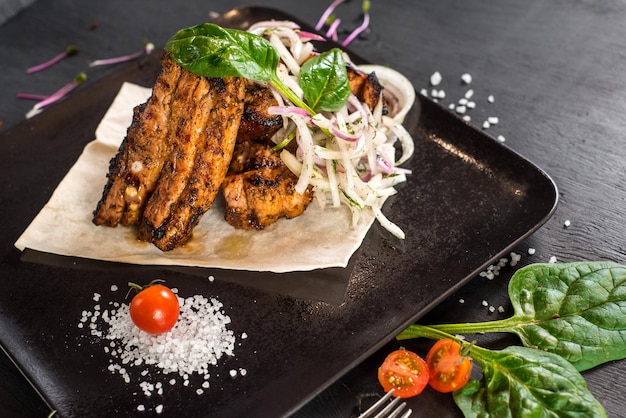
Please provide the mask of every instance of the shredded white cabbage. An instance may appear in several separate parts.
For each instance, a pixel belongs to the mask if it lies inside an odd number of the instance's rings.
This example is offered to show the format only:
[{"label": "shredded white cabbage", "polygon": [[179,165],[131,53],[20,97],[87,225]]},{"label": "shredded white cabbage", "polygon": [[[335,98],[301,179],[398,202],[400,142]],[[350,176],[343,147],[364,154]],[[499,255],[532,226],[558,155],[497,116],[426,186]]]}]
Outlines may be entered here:
[{"label": "shredded white cabbage", "polygon": [[[345,107],[335,112],[324,112],[312,115],[302,109],[291,106],[286,98],[279,101],[280,105],[269,110],[273,113],[282,115],[288,124],[272,138],[277,145],[295,130],[295,138],[298,146],[295,154],[283,149],[280,156],[287,167],[299,177],[296,187],[297,192],[304,192],[309,185],[313,187],[317,202],[321,207],[346,205],[352,210],[352,225],[357,225],[364,210],[371,210],[381,225],[397,237],[404,239],[405,233],[382,213],[382,207],[387,197],[396,193],[394,186],[405,181],[410,171],[399,166],[410,158],[414,151],[413,140],[401,123],[414,102],[415,93],[411,83],[401,74],[385,67],[368,65],[357,67],[368,73],[375,71],[387,95],[391,95],[396,105],[390,115],[383,115],[381,99],[375,109],[371,109],[352,94]],[[292,22],[278,21],[265,21],[254,24],[248,31],[267,38],[277,50],[281,59],[278,71],[279,78],[301,98],[302,91],[297,83],[301,65],[315,52],[310,33],[300,32],[298,26]],[[396,144],[400,145],[401,151],[400,156],[396,161]],[[321,128],[332,134],[327,136]],[[350,62],[349,57],[344,54],[346,61]],[[273,95],[280,95],[276,89]]]}]

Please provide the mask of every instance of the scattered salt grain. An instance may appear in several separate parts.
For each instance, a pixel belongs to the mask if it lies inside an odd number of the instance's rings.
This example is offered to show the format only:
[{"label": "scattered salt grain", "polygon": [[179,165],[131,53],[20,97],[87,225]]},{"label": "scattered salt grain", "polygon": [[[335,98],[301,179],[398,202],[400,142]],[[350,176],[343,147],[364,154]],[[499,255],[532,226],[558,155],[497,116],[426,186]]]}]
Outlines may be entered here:
[{"label": "scattered salt grain", "polygon": [[482,301],[482,306],[486,307],[488,306],[488,302],[485,300]]},{"label": "scattered salt grain", "polygon": [[428,96],[428,92],[427,89],[423,88],[420,90],[420,94],[424,96]]},{"label": "scattered salt grain", "polygon": [[528,248],[528,250],[527,251],[529,255],[534,255],[536,251],[535,248]]},{"label": "scattered salt grain", "polygon": [[464,114],[466,111],[466,107],[464,106],[460,105],[456,107],[455,111],[459,114]]},{"label": "scattered salt grain", "polygon": [[440,72],[437,71],[433,73],[430,78],[430,82],[432,86],[437,86],[441,83],[442,79],[442,76]]},{"label": "scattered salt grain", "polygon": [[200,388],[196,390],[196,394],[198,395],[202,395],[204,392],[204,390]]},{"label": "scattered salt grain", "polygon": [[468,99],[464,98],[462,98],[458,100],[458,104],[463,106],[467,105],[468,101]]},{"label": "scattered salt grain", "polygon": [[511,252],[510,255],[511,259],[510,264],[512,266],[518,265],[517,264],[521,259],[521,255],[518,254],[514,252]]},{"label": "scattered salt grain", "polygon": [[466,303],[465,302],[465,300],[463,299],[459,299],[459,303],[462,304]]},{"label": "scattered salt grain", "polygon": [[473,101],[468,101],[466,107],[467,105],[468,109],[474,109],[476,107],[476,103]]},{"label": "scattered salt grain", "polygon": [[163,411],[163,406],[164,405],[160,404],[155,407],[155,411],[157,414],[161,414]]},{"label": "scattered salt grain", "polygon": [[494,306],[489,306],[489,308],[488,309],[490,313],[494,313],[496,309]]},{"label": "scattered salt grain", "polygon": [[468,99],[468,100],[472,98],[474,94],[474,90],[473,89],[469,89],[465,92],[464,97],[464,98]]},{"label": "scattered salt grain", "polygon": [[549,259],[549,263],[556,263],[557,261],[557,257],[555,256],[551,256]]},{"label": "scattered salt grain", "polygon": [[488,102],[490,103],[494,103],[495,101],[495,99],[493,95],[489,95],[487,99]]},{"label": "scattered salt grain", "polygon": [[232,377],[236,377],[237,375],[237,371],[233,369],[232,368],[229,372],[230,376]]},{"label": "scattered salt grain", "polygon": [[471,116],[467,115],[464,115],[463,118],[464,121],[469,122],[471,121]]},{"label": "scattered salt grain", "polygon": [[571,224],[570,220],[566,220],[564,223],[564,227],[566,228],[570,226]]},{"label": "scattered salt grain", "polygon": [[98,302],[100,300],[101,296],[102,295],[98,293],[94,293],[93,298],[94,301]]},{"label": "scattered salt grain", "polygon": [[248,336],[247,333],[243,332],[241,335],[241,339],[245,339],[249,337]]},{"label": "scattered salt grain", "polygon": [[505,311],[504,307],[500,305],[497,309],[499,313],[504,313]]},{"label": "scattered salt grain", "polygon": [[470,84],[472,82],[472,78],[471,74],[467,73],[466,73],[461,76],[462,81],[466,84]]},{"label": "scattered salt grain", "polygon": [[499,118],[497,117],[488,117],[487,120],[491,125],[495,125],[499,123]]},{"label": "scattered salt grain", "polygon": [[213,275],[210,275],[208,278],[209,282],[214,282],[215,278]]},{"label": "scattered salt grain", "polygon": [[239,371],[240,375],[242,376],[246,376],[247,374],[247,370],[243,368],[242,367]]},{"label": "scattered salt grain", "polygon": [[110,289],[112,292],[116,292],[118,290],[118,286],[116,285],[111,285]]},{"label": "scattered salt grain", "polygon": [[503,135],[498,135],[497,138],[498,141],[501,142],[505,142],[506,139],[505,138]]},{"label": "scattered salt grain", "polygon": [[145,410],[145,406],[141,404],[137,406],[137,411],[142,412],[146,411]]},{"label": "scattered salt grain", "polygon": [[489,122],[489,120],[488,122],[487,120],[483,122],[482,126],[484,129],[488,129],[491,125]]}]

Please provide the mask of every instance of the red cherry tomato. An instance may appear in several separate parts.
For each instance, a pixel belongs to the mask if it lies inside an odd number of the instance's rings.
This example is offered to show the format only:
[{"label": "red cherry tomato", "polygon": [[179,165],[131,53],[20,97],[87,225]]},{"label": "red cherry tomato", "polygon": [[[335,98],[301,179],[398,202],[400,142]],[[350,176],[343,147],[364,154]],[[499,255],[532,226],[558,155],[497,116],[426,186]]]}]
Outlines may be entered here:
[{"label": "red cherry tomato", "polygon": [[429,375],[428,367],[425,361],[419,355],[407,350],[398,350],[389,354],[381,366],[378,370],[378,379],[386,393],[394,388],[394,396],[402,398],[406,398],[419,395],[428,383]]},{"label": "red cherry tomato", "polygon": [[446,393],[460,389],[467,383],[470,377],[472,365],[471,359],[461,353],[461,345],[457,342],[451,339],[441,339],[434,344],[427,355],[426,359],[430,372],[429,385],[437,391]]},{"label": "red cherry tomato", "polygon": [[146,287],[134,296],[130,304],[130,316],[134,324],[143,331],[153,334],[159,334],[164,333],[172,329],[178,320],[180,308],[177,296],[167,287],[159,284],[154,284]]}]

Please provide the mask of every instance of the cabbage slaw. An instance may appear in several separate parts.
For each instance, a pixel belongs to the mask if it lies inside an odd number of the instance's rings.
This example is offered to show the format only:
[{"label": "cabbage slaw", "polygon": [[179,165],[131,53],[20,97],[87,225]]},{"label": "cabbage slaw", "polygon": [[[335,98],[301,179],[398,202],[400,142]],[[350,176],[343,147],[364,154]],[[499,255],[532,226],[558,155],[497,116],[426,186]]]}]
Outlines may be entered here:
[{"label": "cabbage slaw", "polygon": [[[405,181],[410,170],[399,167],[412,156],[414,149],[413,140],[402,124],[405,116],[415,101],[415,93],[411,84],[402,74],[385,67],[368,65],[361,68],[365,72],[375,72],[385,90],[385,95],[392,107],[388,116],[383,113],[383,99],[372,109],[352,94],[343,108],[335,112],[322,112],[315,114],[293,105],[270,85],[279,106],[270,107],[269,113],[283,116],[284,126],[272,139],[277,145],[274,149],[281,149],[281,159],[298,178],[295,190],[302,194],[310,185],[313,189],[316,201],[321,207],[345,205],[351,209],[353,226],[359,224],[363,210],[371,210],[380,224],[397,238],[405,239],[405,233],[382,213],[382,206],[388,197],[397,193],[394,186]],[[298,83],[300,68],[316,51],[312,42],[325,40],[318,35],[301,30],[296,23],[288,21],[261,21],[252,25],[247,31],[266,38],[281,56],[277,73],[280,80],[302,100],[303,93]],[[297,142],[297,150],[293,153],[283,147],[293,137]],[[345,62],[360,70],[351,61],[344,51]],[[396,144],[401,146],[400,156],[396,161]]]}]

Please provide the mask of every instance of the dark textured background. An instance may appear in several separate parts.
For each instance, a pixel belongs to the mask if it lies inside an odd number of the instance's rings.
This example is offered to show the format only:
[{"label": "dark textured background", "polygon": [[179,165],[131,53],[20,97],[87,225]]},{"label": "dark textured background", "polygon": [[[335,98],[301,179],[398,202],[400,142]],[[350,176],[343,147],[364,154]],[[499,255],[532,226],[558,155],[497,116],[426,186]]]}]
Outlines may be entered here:
[{"label": "dark textured background", "polygon": [[[478,126],[489,116],[499,116],[499,124],[490,128],[487,133],[506,137],[505,144],[545,169],[559,186],[560,202],[553,219],[515,249],[523,257],[519,265],[547,261],[554,255],[559,261],[604,260],[626,262],[624,238],[626,230],[623,220],[626,200],[623,139],[626,126],[626,88],[624,75],[626,68],[626,4],[619,1],[530,1],[498,0],[484,1],[373,1],[371,30],[351,45],[351,49],[375,63],[389,65],[406,74],[418,90],[428,86],[428,78],[435,70],[444,74],[445,104],[461,97],[466,88],[460,85],[460,74],[472,73],[477,108],[469,114]],[[33,103],[15,100],[16,92],[50,93],[86,67],[86,62],[98,58],[120,55],[139,49],[145,37],[160,46],[176,29],[209,20],[212,12],[220,13],[248,3],[229,1],[80,2],[72,0],[40,0],[0,26],[0,61],[3,67],[0,82],[0,118],[3,132],[17,125]],[[506,292],[507,281],[516,268],[506,267],[494,281],[479,277],[447,299],[421,322],[484,320],[510,315]],[[345,388],[359,389],[359,396],[378,389],[373,375],[381,358],[399,343],[391,343],[306,406],[301,416],[346,416],[356,397]],[[0,400],[1,416],[44,416],[48,411],[7,360],[3,358]],[[584,373],[590,389],[613,417],[626,416],[626,404],[620,388],[626,383],[626,363],[619,360]],[[314,25],[326,5],[321,2],[275,1],[262,2],[296,16]],[[57,53],[71,43],[81,46],[81,53],[49,70],[28,77],[23,70]],[[443,415],[460,415],[448,397],[431,394],[424,400],[413,400],[414,409],[420,409],[424,402],[438,401]],[[339,10],[347,26],[358,24],[359,3],[354,1]],[[118,70],[114,67],[88,70],[89,84]],[[480,303],[485,300],[494,306],[504,306],[505,314],[491,313]],[[484,343],[495,347],[511,342],[507,339],[485,338]],[[2,277],[2,291],[10,292],[10,277]],[[495,104],[485,102],[488,94],[495,96]],[[422,350],[421,343],[402,343]],[[9,254],[2,254],[6,262],[15,262]],[[527,255],[527,248],[537,249],[535,255]],[[571,220],[571,227],[563,228],[564,220]],[[418,416],[431,416],[423,408]]]}]

